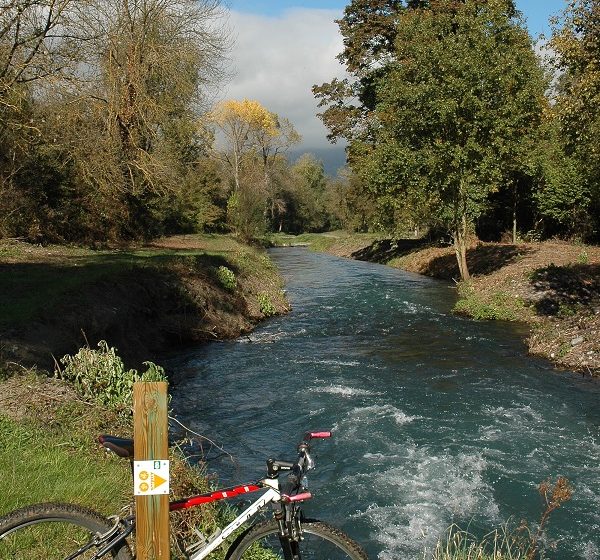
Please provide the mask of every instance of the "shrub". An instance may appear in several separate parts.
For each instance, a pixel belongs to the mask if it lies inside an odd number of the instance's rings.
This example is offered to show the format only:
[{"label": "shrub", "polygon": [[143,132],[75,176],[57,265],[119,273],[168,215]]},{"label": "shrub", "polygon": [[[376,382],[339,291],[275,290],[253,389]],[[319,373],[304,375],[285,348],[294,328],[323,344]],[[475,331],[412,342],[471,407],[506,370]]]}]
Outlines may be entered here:
[{"label": "shrub", "polygon": [[237,281],[234,272],[226,266],[219,266],[216,270],[217,277],[223,288],[229,291],[234,291],[237,285]]},{"label": "shrub", "polygon": [[454,306],[453,311],[457,313],[467,315],[478,320],[495,320],[514,321],[518,320],[518,309],[523,308],[524,305],[522,300],[515,298],[504,292],[497,292],[486,298],[476,293],[470,284],[462,282],[459,286],[459,300]]},{"label": "shrub", "polygon": [[275,305],[272,302],[268,294],[264,293],[258,294],[258,299],[261,313],[266,317],[274,316],[277,312]]},{"label": "shrub", "polygon": [[115,348],[111,348],[105,340],[98,343],[99,350],[95,350],[88,347],[81,348],[75,356],[65,355],[60,361],[61,366],[57,364],[55,376],[73,384],[77,392],[85,399],[98,402],[106,406],[126,411],[130,411],[132,404],[132,392],[134,381],[167,381],[163,368],[151,362],[144,362],[147,370],[141,373],[134,369],[126,370],[122,360],[117,354]]}]

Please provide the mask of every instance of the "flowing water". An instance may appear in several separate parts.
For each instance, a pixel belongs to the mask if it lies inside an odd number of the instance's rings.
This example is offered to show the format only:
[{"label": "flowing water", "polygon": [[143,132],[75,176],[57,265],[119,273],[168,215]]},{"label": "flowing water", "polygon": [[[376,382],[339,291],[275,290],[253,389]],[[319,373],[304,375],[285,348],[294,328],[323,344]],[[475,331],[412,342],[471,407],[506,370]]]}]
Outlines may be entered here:
[{"label": "flowing water", "polygon": [[566,476],[575,488],[574,498],[551,516],[548,536],[556,548],[547,555],[554,560],[600,560],[600,386],[571,374],[557,374],[546,362],[528,357],[515,326],[503,323],[470,321],[450,314],[455,292],[446,284],[379,265],[340,259],[295,248],[273,250],[272,256],[282,271],[293,310],[289,315],[270,320],[247,337],[234,341],[204,346],[172,361],[181,379],[174,389],[173,406],[182,422],[221,444],[237,461],[224,454],[209,462],[209,469],[218,471],[221,483],[244,482],[263,477],[265,457],[291,458],[300,435],[307,429],[333,429],[334,439],[315,443],[317,469],[308,477],[315,498],[305,504],[308,514],[334,523],[364,544],[371,558],[418,560],[452,522],[481,535],[509,519],[536,522],[542,509],[537,484],[549,477]]}]

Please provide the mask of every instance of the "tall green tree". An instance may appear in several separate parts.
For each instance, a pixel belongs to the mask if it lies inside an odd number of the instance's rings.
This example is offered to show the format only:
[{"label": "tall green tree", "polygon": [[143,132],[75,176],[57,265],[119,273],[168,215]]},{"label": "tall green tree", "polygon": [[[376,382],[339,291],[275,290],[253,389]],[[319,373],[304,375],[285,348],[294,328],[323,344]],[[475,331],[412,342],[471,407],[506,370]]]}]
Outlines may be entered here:
[{"label": "tall green tree", "polygon": [[395,215],[406,217],[407,211],[415,223],[426,217],[430,224],[443,226],[452,236],[462,280],[470,277],[466,256],[468,237],[475,221],[486,208],[489,195],[506,185],[515,169],[519,168],[524,137],[530,134],[538,125],[543,104],[544,81],[529,36],[510,1],[500,0],[456,2],[452,0],[435,0],[426,8],[406,9],[396,16],[396,33],[393,58],[386,66],[385,76],[375,82],[375,107],[371,116],[373,138],[356,138],[350,148],[350,161],[359,172],[371,193],[378,200],[382,216],[393,222]]},{"label": "tall green tree", "polygon": [[[558,131],[558,146],[554,151],[553,157],[545,160],[550,171],[543,189],[539,194],[542,212],[546,215],[589,236],[600,236],[600,143],[600,3],[596,0],[570,0],[561,18],[557,19],[550,44],[557,55],[555,62],[560,76],[557,96],[552,115],[556,121],[554,125]],[[560,160],[560,165],[551,165]]]}]

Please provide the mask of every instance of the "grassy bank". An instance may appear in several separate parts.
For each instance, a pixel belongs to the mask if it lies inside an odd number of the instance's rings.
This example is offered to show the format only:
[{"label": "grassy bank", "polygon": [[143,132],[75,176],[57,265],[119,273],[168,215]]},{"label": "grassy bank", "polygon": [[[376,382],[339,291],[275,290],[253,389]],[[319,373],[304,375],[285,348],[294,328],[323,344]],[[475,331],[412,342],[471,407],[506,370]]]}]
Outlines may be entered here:
[{"label": "grassy bank", "polygon": [[[548,241],[540,243],[503,244],[497,243],[477,243],[468,250],[467,258],[473,279],[467,284],[457,282],[458,301],[454,310],[479,320],[501,320],[522,322],[529,326],[527,340],[530,353],[549,359],[560,367],[577,371],[585,375],[600,376],[600,247],[556,241]],[[453,248],[448,246],[435,246],[423,240],[406,240],[374,239],[361,235],[339,234],[312,234],[304,238],[313,249],[351,258],[377,262],[412,272],[456,282],[460,277]]]},{"label": "grassy bank", "polygon": [[282,247],[289,246],[307,246],[316,251],[321,251],[340,256],[347,256],[371,245],[380,237],[374,234],[352,234],[341,230],[332,232],[320,233],[306,233],[295,235],[281,233],[271,235],[270,240],[273,245]]},{"label": "grassy bank", "polygon": [[[94,348],[101,339],[118,348],[128,367],[137,367],[140,363],[182,345],[239,336],[270,315],[287,312],[288,306],[277,270],[262,250],[248,247],[227,236],[198,235],[161,239],[149,246],[97,251],[76,247],[31,245],[17,240],[0,240],[0,468],[4,488],[0,502],[0,515],[27,504],[50,501],[74,502],[108,515],[131,503],[131,476],[128,462],[106,453],[94,442],[100,433],[112,433],[126,437],[132,434],[131,419],[74,391],[70,384],[51,378],[44,370],[54,371],[55,362],[65,354],[75,354],[82,345]],[[208,490],[209,482],[203,472],[189,466],[177,451],[171,456],[174,498]],[[211,533],[230,513],[225,509],[210,506],[184,512],[176,517],[176,532],[188,531],[192,523]],[[210,557],[222,559],[223,551]],[[182,557],[174,550],[174,558]]]},{"label": "grassy bank", "polygon": [[118,348],[127,363],[138,364],[176,346],[239,336],[265,317],[287,311],[287,305],[277,271],[264,252],[241,244],[227,236],[196,235],[165,239],[145,247],[98,251],[60,246],[43,247],[10,240],[0,241],[0,364],[9,361],[49,368],[53,366],[53,356],[59,357],[87,343],[93,346],[101,339]]},{"label": "grassy bank", "polygon": [[[69,384],[32,371],[23,371],[0,382],[0,472],[3,478],[3,490],[0,500],[0,516],[14,509],[35,503],[57,501],[79,504],[106,515],[118,514],[132,503],[133,490],[129,462],[103,450],[97,442],[97,435],[104,433],[118,434],[126,437],[132,434],[131,418],[89,399],[83,400]],[[209,535],[231,515],[228,510],[210,504],[175,515],[172,520],[172,559],[186,558],[178,548],[177,537],[187,536],[188,542],[194,539],[190,529],[192,524]],[[209,483],[201,467],[190,467],[176,447],[171,453],[171,489],[173,500],[209,490]],[[226,551],[220,550],[209,557],[213,560],[222,560]]]},{"label": "grassy bank", "polygon": [[101,455],[93,439],[103,431],[124,429],[118,419],[106,411],[79,400],[67,385],[54,380],[29,374],[13,377],[1,383],[0,412],[0,470],[3,480],[3,490],[0,502],[0,515],[18,507],[45,501],[71,501],[92,507],[106,514],[113,513],[126,502],[130,490],[128,482],[128,465]]}]

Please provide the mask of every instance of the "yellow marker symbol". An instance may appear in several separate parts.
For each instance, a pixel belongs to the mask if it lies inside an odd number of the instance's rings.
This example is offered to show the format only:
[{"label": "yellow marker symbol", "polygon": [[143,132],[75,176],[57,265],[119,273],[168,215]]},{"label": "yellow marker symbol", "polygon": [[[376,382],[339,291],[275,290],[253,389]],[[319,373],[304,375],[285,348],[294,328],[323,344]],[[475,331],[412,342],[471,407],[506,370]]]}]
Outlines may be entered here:
[{"label": "yellow marker symbol", "polygon": [[152,473],[152,488],[155,489],[161,485],[167,482],[167,480],[161,477],[155,473]]},{"label": "yellow marker symbol", "polygon": [[149,488],[149,485],[147,483],[143,482],[144,483],[141,483],[139,487],[141,492],[147,492]]},{"label": "yellow marker symbol", "polygon": [[144,481],[148,479],[149,475],[147,471],[141,471],[139,474],[139,478]]}]

